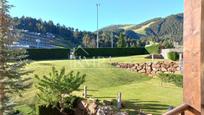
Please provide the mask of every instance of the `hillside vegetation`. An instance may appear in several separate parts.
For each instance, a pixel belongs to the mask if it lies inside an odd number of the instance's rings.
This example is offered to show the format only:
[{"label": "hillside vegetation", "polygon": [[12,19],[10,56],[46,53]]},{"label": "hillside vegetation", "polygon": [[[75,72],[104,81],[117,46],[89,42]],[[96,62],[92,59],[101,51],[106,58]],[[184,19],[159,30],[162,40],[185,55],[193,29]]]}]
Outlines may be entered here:
[{"label": "hillside vegetation", "polygon": [[[126,44],[129,44],[125,47],[143,47],[150,41],[154,41],[159,42],[163,45],[163,42],[167,41],[170,43],[177,42],[181,44],[182,44],[183,28],[183,14],[178,14],[176,15],[172,15],[165,18],[157,18],[146,21],[140,24],[131,24],[115,25],[111,25],[100,29],[99,32],[99,43],[100,47],[111,47],[112,41],[113,39],[113,46],[117,48],[118,39],[120,34],[123,32],[126,38]],[[93,32],[81,31],[77,29],[71,27],[67,27],[63,25],[57,24],[55,24],[51,21],[44,21],[41,19],[37,19],[29,17],[23,17],[19,18],[15,17],[17,18],[13,18],[15,22],[17,22],[16,28],[19,29],[30,30],[28,31],[34,32],[43,33],[41,34],[51,33],[55,35],[56,37],[54,43],[59,46],[71,48],[76,47],[80,45],[80,46],[92,48],[96,47],[96,32]]]},{"label": "hillside vegetation", "polygon": [[16,28],[19,29],[27,30],[31,32],[35,32],[43,34],[50,33],[54,34],[56,37],[54,42],[57,43],[54,45],[60,45],[60,46],[68,48],[73,47],[77,47],[77,46],[82,44],[82,41],[84,34],[93,35],[94,35],[93,33],[86,31],[80,31],[79,29],[71,27],[67,27],[64,25],[60,25],[59,23],[55,24],[54,23],[54,22],[50,20],[51,21],[44,21],[41,19],[37,19],[29,17],[24,17],[24,16],[20,18],[16,17],[13,18],[14,22],[16,22]]},{"label": "hillside vegetation", "polygon": [[[160,41],[164,39],[170,39],[173,41],[178,42],[181,44],[182,44],[183,34],[183,14],[175,14],[177,15],[172,15],[165,18],[156,18],[137,25],[132,24],[124,25],[113,25],[106,27],[102,28],[101,31],[112,31],[116,33],[121,32],[123,32],[127,34],[130,30],[131,31],[136,33],[131,35],[133,36],[127,36],[128,38],[137,39],[142,39],[151,38],[155,40],[156,41]],[[139,36],[134,36],[137,34]]]}]

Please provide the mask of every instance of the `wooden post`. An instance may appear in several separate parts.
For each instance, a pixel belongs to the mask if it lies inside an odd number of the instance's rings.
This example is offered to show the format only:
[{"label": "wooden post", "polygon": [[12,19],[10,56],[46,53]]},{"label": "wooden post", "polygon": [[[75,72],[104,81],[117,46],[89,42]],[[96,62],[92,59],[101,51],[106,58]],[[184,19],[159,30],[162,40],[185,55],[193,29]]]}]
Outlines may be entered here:
[{"label": "wooden post", "polygon": [[181,53],[179,53],[179,69],[182,74],[183,72],[183,54]]},{"label": "wooden post", "polygon": [[109,57],[109,61],[111,62],[112,61],[112,57],[110,55]]},{"label": "wooden post", "polygon": [[87,98],[87,86],[84,86],[84,90],[83,94],[84,98]]},{"label": "wooden post", "polygon": [[80,62],[82,60],[80,55],[79,58]]},{"label": "wooden post", "polygon": [[154,60],[154,54],[151,54],[152,59],[152,63]]},{"label": "wooden post", "polygon": [[[183,94],[184,102],[185,103],[196,109],[197,111],[201,112],[201,115],[204,115],[204,0],[185,0],[184,22],[184,70],[183,68],[184,76],[184,86],[183,90],[184,90]],[[184,113],[187,115],[192,115],[191,113],[187,112]]]},{"label": "wooden post", "polygon": [[123,93],[119,92],[117,98],[117,107],[119,111],[122,107],[122,103],[121,98],[122,98],[122,94]]},{"label": "wooden post", "polygon": [[200,49],[201,47],[201,64],[200,68],[201,72],[200,71],[201,75],[201,82],[200,80],[201,86],[201,114],[204,115],[204,0],[201,0],[201,33],[200,38],[201,36],[200,40],[201,38],[201,44],[200,42],[201,46]]}]

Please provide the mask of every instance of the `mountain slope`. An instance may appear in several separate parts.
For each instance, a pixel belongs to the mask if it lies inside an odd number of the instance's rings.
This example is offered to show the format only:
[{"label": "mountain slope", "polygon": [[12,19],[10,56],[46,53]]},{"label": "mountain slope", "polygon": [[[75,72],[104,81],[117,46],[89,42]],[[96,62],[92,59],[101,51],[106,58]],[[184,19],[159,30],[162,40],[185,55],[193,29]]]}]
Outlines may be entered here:
[{"label": "mountain slope", "polygon": [[[175,14],[177,15],[172,15],[165,18],[156,18],[137,25],[130,24],[126,25],[113,25],[100,29],[100,31],[109,31],[116,32],[117,34],[118,30],[120,32],[124,32],[126,36],[127,34],[127,32],[131,31],[133,36],[128,36],[126,37],[135,39],[150,38],[154,38],[158,40],[170,38],[171,39],[174,41],[181,43],[182,42],[183,30],[183,14]],[[135,36],[136,35],[138,36]]]},{"label": "mountain slope", "polygon": [[[170,42],[168,43],[178,42],[182,45],[183,27],[183,14],[175,14],[177,15],[172,15],[165,18],[155,18],[144,22],[140,24],[130,24],[116,25],[112,25],[99,29],[99,41],[100,39],[99,43],[100,47],[111,47],[111,37],[113,34],[113,43],[115,48],[117,45],[118,38],[121,32],[125,33],[125,36],[129,39],[126,39],[127,44],[129,44],[128,47],[137,47],[144,46],[148,41],[153,40],[158,41],[158,42],[162,41],[162,42],[167,40]],[[90,46],[95,47],[96,45],[96,32],[79,31],[78,29],[75,29],[71,27],[67,27],[63,25],[57,24],[55,24],[51,21],[42,21],[41,19],[37,19],[29,17],[23,17],[19,18],[13,18],[16,23],[17,23],[16,28],[19,29],[27,30],[31,32],[35,32],[43,34],[50,33],[51,33],[56,36],[56,37],[53,42],[54,43],[58,46],[69,48],[71,48],[76,47],[80,45],[86,47],[86,46]],[[143,43],[139,43],[141,45],[138,45],[138,42],[142,42]],[[86,36],[86,39],[84,39],[84,36]],[[110,34],[113,33],[112,35]]]}]

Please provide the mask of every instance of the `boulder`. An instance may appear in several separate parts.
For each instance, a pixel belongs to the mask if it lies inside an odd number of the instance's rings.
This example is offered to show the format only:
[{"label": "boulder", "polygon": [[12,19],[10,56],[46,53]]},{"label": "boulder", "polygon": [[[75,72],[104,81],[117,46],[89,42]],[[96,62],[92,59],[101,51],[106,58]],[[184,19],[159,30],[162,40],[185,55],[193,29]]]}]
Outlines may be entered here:
[{"label": "boulder", "polygon": [[112,107],[110,106],[101,106],[103,107],[99,107],[99,109],[97,111],[96,115],[113,115],[114,112]]},{"label": "boulder", "polygon": [[114,115],[128,115],[128,113],[126,112],[118,112],[116,113],[112,114]]}]

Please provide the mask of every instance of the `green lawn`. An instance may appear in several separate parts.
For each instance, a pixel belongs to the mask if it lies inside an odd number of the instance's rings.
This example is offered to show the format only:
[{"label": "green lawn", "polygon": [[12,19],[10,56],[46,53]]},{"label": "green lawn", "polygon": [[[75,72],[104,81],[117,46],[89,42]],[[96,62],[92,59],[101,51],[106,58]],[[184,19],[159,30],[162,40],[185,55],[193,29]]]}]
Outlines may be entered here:
[{"label": "green lawn", "polygon": [[[66,68],[67,72],[71,70],[78,71],[86,74],[86,81],[84,85],[88,86],[88,93],[90,98],[96,98],[101,100],[106,99],[108,100],[115,99],[118,92],[122,92],[122,99],[126,108],[134,114],[134,111],[140,109],[148,113],[156,114],[160,114],[166,111],[169,105],[177,106],[182,103],[182,88],[177,87],[171,84],[167,84],[162,87],[158,78],[151,78],[144,75],[133,72],[126,70],[113,67],[108,63],[115,62],[125,62],[129,63],[138,62],[147,62],[152,60],[144,59],[144,56],[132,56],[130,57],[121,57],[109,59],[103,59],[95,60],[93,59],[77,61],[78,60],[64,60],[42,61],[37,61],[33,62],[27,66],[27,69],[34,70],[34,73],[29,76],[33,77],[33,74],[38,74],[39,76],[46,75],[50,72],[52,66],[57,66],[55,67],[59,69],[64,66]],[[26,114],[31,111],[30,107],[28,105],[32,105],[37,101],[35,95],[37,90],[33,87],[24,92],[23,98],[15,97],[18,101],[22,103],[26,103],[27,105],[20,106],[18,108],[22,110]],[[82,91],[74,93],[80,96],[82,95]],[[34,83],[35,85],[35,81],[33,79]],[[157,61],[159,60],[154,60]]]}]

